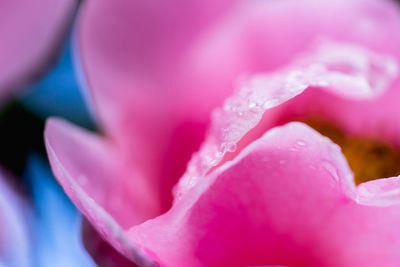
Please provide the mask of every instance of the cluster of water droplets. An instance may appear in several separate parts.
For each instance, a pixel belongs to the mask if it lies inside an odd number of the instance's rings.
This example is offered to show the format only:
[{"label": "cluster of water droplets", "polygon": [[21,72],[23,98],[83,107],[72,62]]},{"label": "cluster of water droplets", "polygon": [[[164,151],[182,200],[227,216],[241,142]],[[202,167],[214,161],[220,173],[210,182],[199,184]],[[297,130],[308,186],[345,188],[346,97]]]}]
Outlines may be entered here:
[{"label": "cluster of water droplets", "polygon": [[263,74],[256,74],[239,84],[235,94],[226,100],[223,107],[216,109],[212,114],[212,126],[205,142],[198,153],[194,155],[189,165],[189,169],[178,185],[177,192],[182,186],[184,191],[194,186],[199,178],[207,174],[211,169],[219,164],[227,152],[236,152],[238,142],[254,127],[258,124],[266,111],[279,105],[302,93],[307,87],[319,87],[341,96],[348,96],[349,98],[370,96],[382,88],[370,88],[376,85],[388,84],[394,77],[396,64],[388,57],[375,54],[368,50],[343,43],[323,42],[310,52],[302,54],[289,65],[274,72]]}]

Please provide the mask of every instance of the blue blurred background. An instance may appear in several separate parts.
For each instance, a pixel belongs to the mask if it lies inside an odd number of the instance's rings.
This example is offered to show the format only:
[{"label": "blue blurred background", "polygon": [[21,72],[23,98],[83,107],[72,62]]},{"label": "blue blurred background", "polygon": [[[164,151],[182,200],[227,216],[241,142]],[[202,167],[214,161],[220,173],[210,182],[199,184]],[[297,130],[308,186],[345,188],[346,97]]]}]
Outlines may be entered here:
[{"label": "blue blurred background", "polygon": [[86,106],[85,101],[81,93],[73,65],[71,45],[69,38],[64,45],[61,53],[58,57],[55,64],[35,83],[31,85],[19,96],[2,108],[0,112],[0,126],[2,130],[0,134],[0,161],[9,171],[13,172],[33,211],[34,219],[30,226],[33,237],[32,266],[38,267],[97,266],[83,247],[81,235],[81,224],[82,216],[65,194],[53,176],[44,150],[43,135],[45,120],[50,116],[60,116],[85,128],[94,129],[94,125]]}]

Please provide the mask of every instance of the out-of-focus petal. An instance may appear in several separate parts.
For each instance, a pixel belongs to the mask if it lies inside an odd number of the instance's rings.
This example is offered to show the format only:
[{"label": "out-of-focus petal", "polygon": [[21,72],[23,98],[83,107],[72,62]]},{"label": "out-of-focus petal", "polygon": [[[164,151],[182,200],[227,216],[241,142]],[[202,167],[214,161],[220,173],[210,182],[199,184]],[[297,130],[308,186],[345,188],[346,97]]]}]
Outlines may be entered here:
[{"label": "out-of-focus petal", "polygon": [[[299,266],[393,266],[400,264],[400,257],[397,248],[400,244],[400,233],[396,230],[400,221],[400,201],[390,201],[386,207],[359,203],[359,193],[356,189],[351,171],[338,146],[306,125],[298,122],[294,122],[271,130],[247,147],[232,161],[225,164],[204,178],[164,215],[131,229],[130,237],[153,253],[164,266],[240,266],[278,265]],[[400,189],[398,184],[391,187]]]},{"label": "out-of-focus petal", "polygon": [[27,205],[20,196],[18,196],[14,189],[6,179],[7,174],[2,168],[0,171],[0,263],[5,266],[22,267],[32,266],[32,260],[31,245],[32,239],[30,239],[32,215]]},{"label": "out-of-focus petal", "polygon": [[143,256],[141,250],[133,243],[125,237],[124,231],[131,226],[157,215],[159,210],[157,202],[140,173],[133,173],[123,173],[127,170],[112,144],[101,137],[78,128],[62,120],[50,119],[46,124],[45,140],[48,153],[53,172],[67,194],[93,225],[100,234],[118,250],[130,259],[134,259],[138,263],[146,264],[147,260]]},{"label": "out-of-focus petal", "polygon": [[[184,110],[188,112],[203,112],[203,105],[209,105],[206,112],[202,114],[208,116],[210,109],[232,91],[232,81],[245,71],[251,72],[274,69],[288,62],[298,53],[309,48],[318,39],[327,37],[336,40],[352,42],[359,44],[378,52],[399,55],[400,36],[397,29],[400,24],[397,6],[389,1],[356,0],[351,2],[343,0],[322,2],[315,0],[296,1],[292,0],[280,1],[207,1],[176,1],[166,4],[161,1],[143,4],[139,1],[120,0],[112,3],[104,1],[89,2],[81,9],[77,32],[77,48],[88,87],[92,93],[98,113],[103,120],[108,132],[112,132],[124,142],[131,143],[132,133],[137,135],[137,131],[153,132],[151,127],[157,128],[162,126],[142,122],[144,116],[156,119],[160,111],[166,111],[164,119],[181,114],[174,114],[173,110]],[[199,80],[204,80],[208,86],[197,86]],[[228,64],[230,58],[239,59],[233,64]],[[202,63],[202,73],[194,65]],[[218,90],[215,84],[226,85]],[[341,14],[341,20],[334,19],[337,14]],[[234,48],[236,56],[229,52]],[[222,39],[228,39],[222,45]],[[181,80],[191,77],[183,83]],[[220,80],[226,78],[229,82]]]},{"label": "out-of-focus petal", "polygon": [[34,266],[49,267],[57,263],[57,266],[96,266],[93,261],[84,249],[81,238],[81,217],[79,213],[70,201],[64,194],[59,186],[54,179],[49,168],[42,159],[37,156],[32,156],[28,161],[27,171],[25,175],[33,188],[33,194],[36,211],[36,222],[34,226],[35,239],[34,254]]},{"label": "out-of-focus petal", "polygon": [[[217,91],[209,94],[206,102],[194,96],[201,91],[182,84],[187,82],[181,72],[186,72],[182,57],[183,52],[202,30],[213,21],[228,6],[232,5],[235,1],[186,1],[176,0],[167,2],[159,1],[149,2],[118,0],[112,3],[108,1],[88,1],[84,3],[78,17],[77,30],[77,52],[86,82],[93,98],[94,107],[107,134],[111,134],[129,159],[140,167],[139,171],[152,183],[164,211],[170,207],[172,199],[171,188],[184,171],[186,163],[203,138],[211,105],[215,106],[222,97]],[[191,98],[181,95],[186,88],[194,93],[184,93]],[[204,103],[208,108],[198,108],[196,103]]]},{"label": "out-of-focus petal", "polygon": [[40,0],[36,1],[24,0],[2,0],[0,4],[0,34],[1,38],[0,51],[0,100],[2,100],[11,93],[11,90],[24,85],[44,68],[53,55],[56,50],[59,39],[63,38],[77,5],[77,0]]}]

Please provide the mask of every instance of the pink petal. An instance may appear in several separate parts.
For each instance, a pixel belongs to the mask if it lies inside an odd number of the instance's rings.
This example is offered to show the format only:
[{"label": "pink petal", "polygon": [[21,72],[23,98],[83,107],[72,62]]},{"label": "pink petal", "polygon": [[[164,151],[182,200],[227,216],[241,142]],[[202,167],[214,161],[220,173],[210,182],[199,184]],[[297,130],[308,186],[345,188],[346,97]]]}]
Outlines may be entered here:
[{"label": "pink petal", "polygon": [[26,204],[20,196],[18,196],[14,189],[6,179],[6,172],[1,169],[0,172],[0,265],[3,266],[28,266],[32,260],[30,257],[30,243],[31,243],[28,223],[30,218],[30,213]]},{"label": "pink petal", "polygon": [[62,38],[71,20],[77,4],[77,0],[39,0],[35,1],[27,0],[2,0],[0,4],[0,34],[1,38],[0,51],[0,98],[4,98],[6,95],[10,94],[11,90],[24,85],[47,64],[58,43],[57,41]]},{"label": "pink petal", "polygon": [[50,119],[47,123],[45,133],[46,146],[53,172],[68,195],[77,206],[83,212],[99,233],[119,251],[132,260],[133,259],[138,263],[147,261],[135,244],[125,238],[124,230],[151,217],[156,216],[152,213],[159,212],[153,200],[153,193],[146,189],[146,185],[139,173],[131,172],[128,176],[124,171],[128,171],[122,164],[114,146],[103,138],[78,128],[62,120],[56,119]]},{"label": "pink petal", "polygon": [[185,80],[186,64],[183,65],[183,51],[190,45],[200,32],[218,16],[225,7],[234,3],[234,1],[187,1],[177,0],[165,2],[160,0],[151,2],[119,0],[111,2],[102,0],[100,1],[88,1],[80,12],[77,31],[77,39],[84,72],[93,97],[95,106],[107,133],[111,134],[131,162],[135,162],[139,171],[143,173],[152,184],[164,212],[170,207],[172,200],[171,188],[183,173],[187,162],[192,152],[196,150],[204,136],[210,110],[222,99],[221,94],[212,94],[207,101],[200,101],[207,107],[189,108],[200,103],[196,95],[203,93],[194,88],[191,93],[183,91],[194,84],[187,85]]},{"label": "pink petal", "polygon": [[[166,266],[242,266],[265,265],[310,266],[396,266],[400,264],[400,255],[397,250],[400,243],[400,233],[397,229],[400,222],[400,202],[390,202],[385,208],[357,203],[360,196],[354,185],[352,174],[338,146],[329,140],[302,123],[294,122],[269,131],[245,149],[232,161],[225,164],[200,181],[190,194],[186,194],[168,213],[131,229],[130,235],[133,240],[149,250]],[[390,185],[391,189],[400,190],[399,183]]]},{"label": "pink petal", "polygon": [[400,177],[393,177],[391,178],[387,178],[370,181],[359,185],[358,187],[359,197],[358,202],[365,205],[380,206],[387,206],[391,205],[400,204]]},{"label": "pink petal", "polygon": [[[248,72],[261,71],[269,71],[288,63],[300,52],[307,50],[317,41],[326,37],[338,41],[349,42],[358,44],[380,53],[396,55],[399,59],[400,34],[397,30],[400,24],[400,14],[399,9],[395,1],[387,0],[380,1],[368,0],[330,0],[326,1],[310,0],[287,0],[285,1],[243,1],[233,9],[214,27],[209,30],[197,44],[194,62],[202,65],[203,74],[219,72],[223,66],[223,73],[230,68],[236,68],[240,63]],[[221,60],[214,60],[216,57]]]},{"label": "pink petal", "polygon": [[[208,122],[210,111],[232,91],[234,80],[245,72],[270,71],[284,66],[302,51],[310,51],[320,37],[328,36],[332,43],[349,43],[363,60],[360,68],[356,59],[350,55],[348,63],[357,73],[349,73],[339,65],[339,77],[335,76],[335,70],[327,70],[323,77],[333,84],[329,93],[354,100],[376,98],[384,92],[393,75],[390,62],[399,58],[398,13],[391,2],[366,0],[317,2],[313,0],[297,1],[176,1],[165,3],[118,0],[112,2],[101,0],[86,2],[80,16],[77,31],[77,43],[82,67],[102,124],[115,143],[110,144],[100,138],[59,121],[49,121],[46,132],[46,143],[55,174],[71,198],[109,242],[127,256],[140,262],[147,256],[161,259],[162,263],[177,266],[192,262],[199,265],[222,261],[220,251],[235,252],[230,260],[250,264],[246,255],[254,256],[254,261],[263,260],[257,246],[261,243],[243,245],[233,242],[243,238],[243,244],[250,243],[259,230],[263,239],[268,237],[258,225],[247,237],[239,231],[263,218],[258,211],[264,212],[263,194],[253,194],[254,184],[249,182],[250,190],[243,190],[246,186],[245,177],[239,177],[237,191],[241,185],[244,196],[251,200],[251,206],[241,206],[241,198],[236,199],[225,190],[231,187],[215,185],[216,191],[202,202],[195,198],[208,187],[209,177],[204,177],[193,190],[193,194],[184,195],[166,215],[132,229],[132,241],[126,237],[125,230],[159,214],[169,208],[170,190],[184,169],[188,159],[201,141]],[[304,192],[316,192],[317,185],[326,187],[327,195],[314,197],[328,197],[352,201],[358,197],[343,156],[337,151],[333,160],[337,164],[339,180],[323,179]],[[286,247],[299,258],[287,261],[308,261],[308,247],[301,242],[303,237],[300,226],[293,227],[299,231],[300,242]],[[278,234],[271,239],[278,243],[261,250],[278,252],[291,242],[290,232],[283,238]],[[106,199],[119,195],[130,198],[119,207]],[[236,214],[235,203],[250,215],[235,223]],[[326,174],[318,173],[323,177],[335,176],[331,165],[323,165]],[[222,166],[209,175],[215,178],[224,170]],[[310,62],[293,64],[301,69],[311,66]],[[285,101],[302,91],[296,90],[280,100]],[[303,219],[312,213],[305,204]],[[362,71],[365,66],[379,67],[371,71]],[[299,161],[296,166],[307,160],[315,160],[315,155]],[[256,181],[263,172],[254,169]],[[307,252],[304,256],[295,253],[298,248]],[[277,72],[278,80],[285,76],[285,71]],[[240,235],[233,240],[232,228]],[[227,231],[218,237],[223,224]],[[79,177],[85,177],[89,185],[81,182]],[[224,211],[224,207],[230,212],[218,214],[214,211]],[[317,224],[318,220],[305,228],[310,229]],[[326,200],[320,203],[322,208],[328,205]],[[361,81],[354,78],[361,73]],[[190,180],[184,190],[192,186]],[[211,234],[205,235],[209,225]],[[280,227],[278,222],[273,222],[275,227]],[[316,85],[311,81],[306,86]],[[224,166],[235,166],[234,162]],[[192,164],[191,168],[201,168]],[[291,167],[287,172],[295,172]],[[344,91],[353,88],[357,91]]]},{"label": "pink petal", "polygon": [[191,154],[198,148],[208,124],[210,113],[234,89],[234,82],[241,74],[272,70],[287,63],[300,52],[309,49],[321,37],[360,44],[380,53],[395,55],[399,59],[400,38],[398,31],[400,19],[396,5],[390,1],[355,0],[323,1],[312,0],[262,1],[170,1],[166,3],[159,1],[146,2],[121,0],[113,1],[87,1],[81,11],[77,29],[77,51],[80,57],[80,65],[93,98],[96,110],[105,129],[121,147],[131,162],[135,162],[139,169],[158,191],[158,197],[164,212],[169,208],[172,197],[169,191],[184,171]]},{"label": "pink petal", "polygon": [[[366,121],[375,121],[378,125],[382,125],[382,116],[390,113],[383,114],[370,107],[371,101],[376,106],[382,105],[382,98],[387,100],[386,91],[396,76],[398,67],[395,60],[388,56],[380,55],[359,46],[325,41],[311,51],[303,53],[299,58],[293,59],[292,63],[275,72],[264,74],[255,75],[241,85],[239,89],[232,97],[227,99],[223,107],[214,111],[212,128],[200,151],[190,162],[188,171],[180,181],[175,191],[176,195],[180,196],[195,186],[200,178],[228,160],[233,158],[245,147],[270,128],[294,118],[304,117],[308,114],[338,118],[338,114],[342,115],[342,121],[351,118],[355,125],[365,125]],[[397,109],[397,105],[390,104],[392,101],[385,104],[393,110]],[[353,111],[358,106],[363,106],[362,111]],[[338,106],[333,109],[331,104],[336,102]],[[340,112],[345,105],[347,113]],[[400,115],[395,117],[400,123]],[[396,92],[392,90],[387,93]]]}]

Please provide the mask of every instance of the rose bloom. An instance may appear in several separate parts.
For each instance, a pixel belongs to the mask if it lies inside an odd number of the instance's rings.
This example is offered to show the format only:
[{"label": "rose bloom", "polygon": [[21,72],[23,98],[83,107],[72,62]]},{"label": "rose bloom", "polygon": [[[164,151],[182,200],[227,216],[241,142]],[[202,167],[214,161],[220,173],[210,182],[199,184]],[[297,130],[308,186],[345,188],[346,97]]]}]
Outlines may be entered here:
[{"label": "rose bloom", "polygon": [[198,1],[171,1],[99,0],[85,2],[79,14],[75,38],[77,64],[89,93],[92,107],[102,131],[101,135],[89,132],[60,119],[49,119],[45,134],[48,155],[55,175],[68,195],[98,232],[118,251],[137,264],[143,266],[236,266],[275,265],[298,266],[400,266],[400,180],[396,176],[400,174],[400,82],[398,72],[400,56],[400,12],[397,4],[389,0],[366,0]]}]

